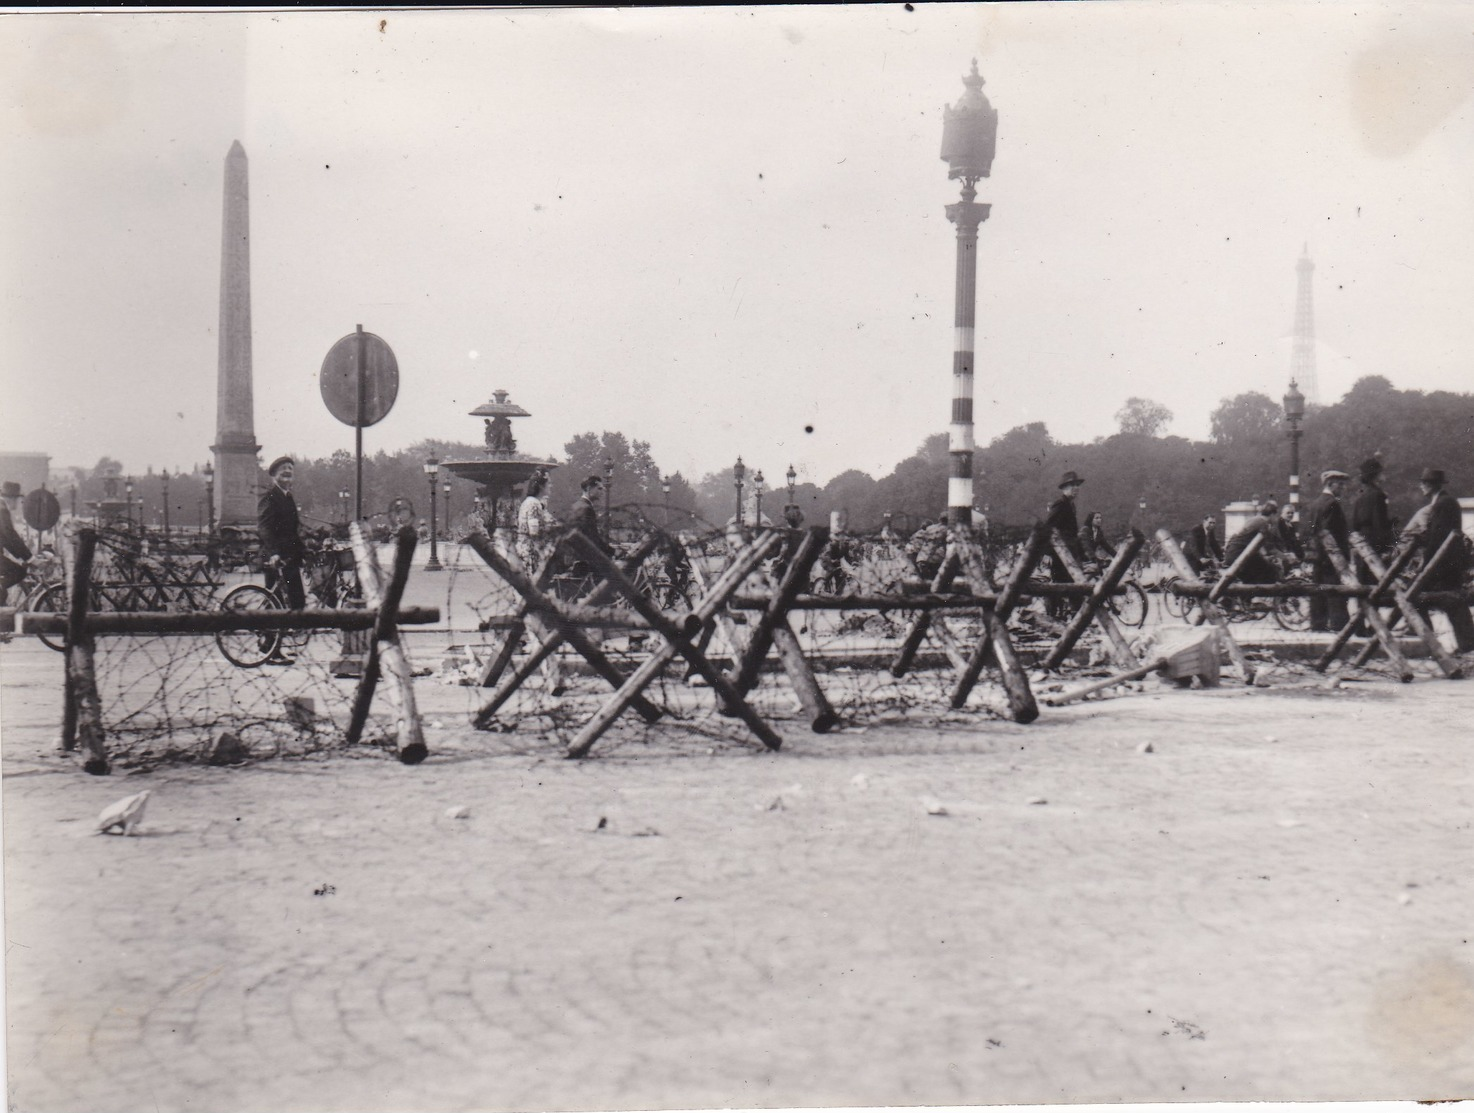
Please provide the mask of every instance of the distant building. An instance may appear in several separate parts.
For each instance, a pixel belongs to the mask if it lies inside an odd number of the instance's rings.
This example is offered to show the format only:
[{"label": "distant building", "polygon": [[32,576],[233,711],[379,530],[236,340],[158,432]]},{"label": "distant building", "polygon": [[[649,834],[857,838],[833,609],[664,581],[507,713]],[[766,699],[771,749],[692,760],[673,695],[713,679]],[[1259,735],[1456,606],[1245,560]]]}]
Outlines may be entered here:
[{"label": "distant building", "polygon": [[30,452],[0,452],[0,482],[7,481],[17,482],[25,494],[47,485],[50,473],[50,456],[44,453]]}]

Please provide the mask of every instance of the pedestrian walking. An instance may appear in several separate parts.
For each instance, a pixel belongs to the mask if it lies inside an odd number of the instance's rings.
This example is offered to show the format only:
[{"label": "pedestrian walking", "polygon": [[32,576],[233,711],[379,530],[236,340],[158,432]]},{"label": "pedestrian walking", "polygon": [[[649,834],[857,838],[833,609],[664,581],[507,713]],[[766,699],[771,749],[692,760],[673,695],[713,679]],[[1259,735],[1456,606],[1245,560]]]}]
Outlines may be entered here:
[{"label": "pedestrian walking", "polygon": [[[1443,470],[1429,468],[1422,473],[1420,483],[1421,494],[1427,501],[1410,522],[1403,535],[1420,547],[1424,562],[1431,561],[1447,536],[1454,535],[1456,540],[1424,580],[1424,591],[1463,591],[1470,558],[1461,527],[1462,515],[1458,501],[1446,490],[1446,478]],[[1474,618],[1467,603],[1460,600],[1441,606],[1454,632],[1457,650],[1460,654],[1474,651]],[[1428,619],[1429,607],[1420,606],[1421,613]]]},{"label": "pedestrian walking", "polygon": [[[1086,556],[1080,540],[1080,533],[1076,510],[1076,499],[1084,481],[1075,471],[1065,471],[1058,486],[1059,493],[1048,507],[1045,524],[1057,533],[1059,538],[1088,574],[1095,562]],[[1076,601],[1062,596],[1049,599],[1047,610],[1052,617],[1061,620],[1067,619],[1076,610]],[[1062,560],[1055,553],[1051,561],[1051,580],[1056,583],[1071,583],[1072,579]]]},{"label": "pedestrian walking", "polygon": [[548,475],[540,468],[528,479],[526,495],[519,506],[516,522],[515,551],[529,577],[535,580],[547,558],[547,548],[551,538],[554,521],[546,503]]},{"label": "pedestrian walking", "polygon": [[[1370,457],[1359,466],[1360,489],[1352,504],[1350,519],[1350,529],[1364,537],[1379,556],[1386,559],[1394,546],[1395,538],[1388,507],[1388,497],[1378,481],[1384,469],[1381,461]],[[1356,553],[1355,565],[1362,584],[1376,584],[1377,578]]]},{"label": "pedestrian walking", "polygon": [[599,516],[594,502],[604,490],[604,479],[597,475],[589,475],[580,484],[581,493],[572,506],[569,516],[569,524],[590,539],[606,554],[612,554],[613,549],[605,538],[599,523]]},{"label": "pedestrian walking", "polygon": [[[1316,584],[1340,584],[1340,578],[1324,546],[1322,535],[1328,532],[1341,555],[1349,560],[1349,530],[1347,518],[1341,502],[1349,477],[1346,472],[1336,469],[1326,469],[1321,475],[1323,490],[1309,508],[1307,553],[1313,563],[1312,572]],[[1338,632],[1348,621],[1347,600],[1340,596],[1312,596],[1309,602],[1310,630],[1314,632]]]}]

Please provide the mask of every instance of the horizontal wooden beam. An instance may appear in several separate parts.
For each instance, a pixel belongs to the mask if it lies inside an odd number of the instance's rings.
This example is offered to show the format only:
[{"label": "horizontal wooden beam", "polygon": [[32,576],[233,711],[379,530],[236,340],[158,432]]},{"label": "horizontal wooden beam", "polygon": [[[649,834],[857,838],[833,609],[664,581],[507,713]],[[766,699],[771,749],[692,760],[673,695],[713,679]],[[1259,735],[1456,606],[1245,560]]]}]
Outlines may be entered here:
[{"label": "horizontal wooden beam", "polygon": [[[83,632],[97,635],[156,634],[202,634],[243,631],[340,629],[345,630],[374,629],[377,611],[365,609],[306,609],[301,611],[275,610],[240,612],[209,611],[191,612],[88,612],[82,622]],[[21,612],[16,615],[16,632],[26,634],[46,633],[61,634],[67,630],[68,615]],[[440,622],[440,608],[415,606],[398,609],[396,620],[398,625],[426,625]]]}]

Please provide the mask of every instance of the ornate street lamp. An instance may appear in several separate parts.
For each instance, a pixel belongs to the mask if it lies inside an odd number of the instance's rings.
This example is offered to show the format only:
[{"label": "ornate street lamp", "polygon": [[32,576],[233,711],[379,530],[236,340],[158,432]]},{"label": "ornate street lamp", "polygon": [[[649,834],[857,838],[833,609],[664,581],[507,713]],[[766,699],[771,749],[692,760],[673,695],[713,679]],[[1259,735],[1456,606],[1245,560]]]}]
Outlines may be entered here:
[{"label": "ornate street lamp", "polygon": [[613,460],[607,457],[604,463],[605,482],[604,487],[604,531],[607,538],[610,531],[610,523],[612,488],[614,469]]},{"label": "ornate street lamp", "polygon": [[1299,450],[1299,441],[1302,434],[1300,423],[1305,415],[1306,398],[1298,389],[1296,382],[1293,378],[1288,391],[1283,398],[1283,405],[1290,443],[1291,463],[1289,483],[1289,501],[1293,508],[1293,516],[1296,521],[1299,517],[1300,483]]},{"label": "ornate street lamp", "polygon": [[452,486],[450,479],[447,477],[442,486],[442,490],[444,497],[444,513],[446,536],[447,543],[451,540],[451,509],[450,505]]},{"label": "ornate street lamp", "polygon": [[743,524],[743,492],[746,469],[739,455],[733,469],[734,481],[736,492],[736,504],[735,523],[740,528]]},{"label": "ornate street lamp", "polygon": [[762,511],[761,506],[763,490],[765,479],[760,469],[753,475],[753,485],[755,496],[755,519],[754,524],[755,528],[762,526]]},{"label": "ornate street lamp", "polygon": [[790,505],[795,504],[795,486],[797,474],[791,462],[786,473],[787,486],[788,492],[788,502]]},{"label": "ornate street lamp", "polygon": [[669,528],[670,522],[670,506],[669,501],[671,489],[671,483],[668,476],[662,479],[661,483],[664,505],[664,516],[666,528]]},{"label": "ornate street lamp", "polygon": [[166,466],[161,473],[162,496],[163,506],[163,531],[166,542],[169,534],[169,483],[170,477]]},{"label": "ornate street lamp", "polygon": [[436,484],[440,463],[437,457],[431,456],[423,466],[429,482],[430,507],[431,511],[430,538],[431,551],[429,559],[424,567],[424,571],[439,571],[444,569],[438,558],[436,535],[436,515],[437,497]]},{"label": "ornate street lamp", "polygon": [[206,500],[206,521],[209,532],[213,535],[214,527],[214,506],[213,497],[215,472],[212,463],[208,462],[203,466],[203,473],[205,478]]},{"label": "ornate street lamp", "polygon": [[338,494],[341,515],[343,524],[346,526],[349,521],[349,500],[352,496],[351,492],[345,487],[339,489]]},{"label": "ornate street lamp", "polygon": [[956,226],[957,243],[954,358],[949,447],[951,458],[948,497],[948,521],[952,524],[969,524],[972,518],[974,434],[973,407],[974,349],[976,286],[976,251],[978,227],[989,216],[990,204],[975,202],[977,180],[989,177],[996,147],[997,113],[982,92],[983,81],[974,58],[970,74],[962,78],[966,91],[955,106],[945,107],[941,158],[949,163],[949,179],[962,179],[961,201],[945,207],[947,216]]}]

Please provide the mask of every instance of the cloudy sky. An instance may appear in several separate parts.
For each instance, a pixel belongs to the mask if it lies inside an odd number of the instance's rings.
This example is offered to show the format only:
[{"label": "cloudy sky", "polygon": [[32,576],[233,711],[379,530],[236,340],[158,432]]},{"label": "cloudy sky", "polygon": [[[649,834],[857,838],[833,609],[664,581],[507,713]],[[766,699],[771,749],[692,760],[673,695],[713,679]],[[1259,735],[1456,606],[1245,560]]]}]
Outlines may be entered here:
[{"label": "cloudy sky", "polygon": [[1296,262],[1306,244],[1314,263],[1321,398],[1333,402],[1359,374],[1383,373],[1405,388],[1474,390],[1474,5],[1223,2],[655,10],[13,15],[0,21],[0,378],[0,449],[50,452],[57,467],[114,455],[132,470],[202,463],[214,438],[222,168],[235,139],[250,156],[256,434],[265,454],[325,455],[353,440],[322,406],[317,375],[327,349],[359,323],[392,344],[402,368],[397,407],[364,437],[370,451],[432,437],[479,439],[471,409],[502,387],[534,414],[517,429],[523,448],[547,454],[580,430],[612,428],[649,441],[660,464],[696,477],[742,457],[776,476],[790,463],[820,483],[848,466],[883,474],[949,418],[955,239],[943,209],[958,193],[938,155],[942,113],[975,56],[1000,119],[997,160],[978,197],[994,206],[978,248],[978,441],[1036,419],[1064,440],[1107,435],[1126,396],[1150,396],[1175,412],[1171,432],[1202,437],[1217,401],[1247,388],[1282,394],[1288,376]]}]

